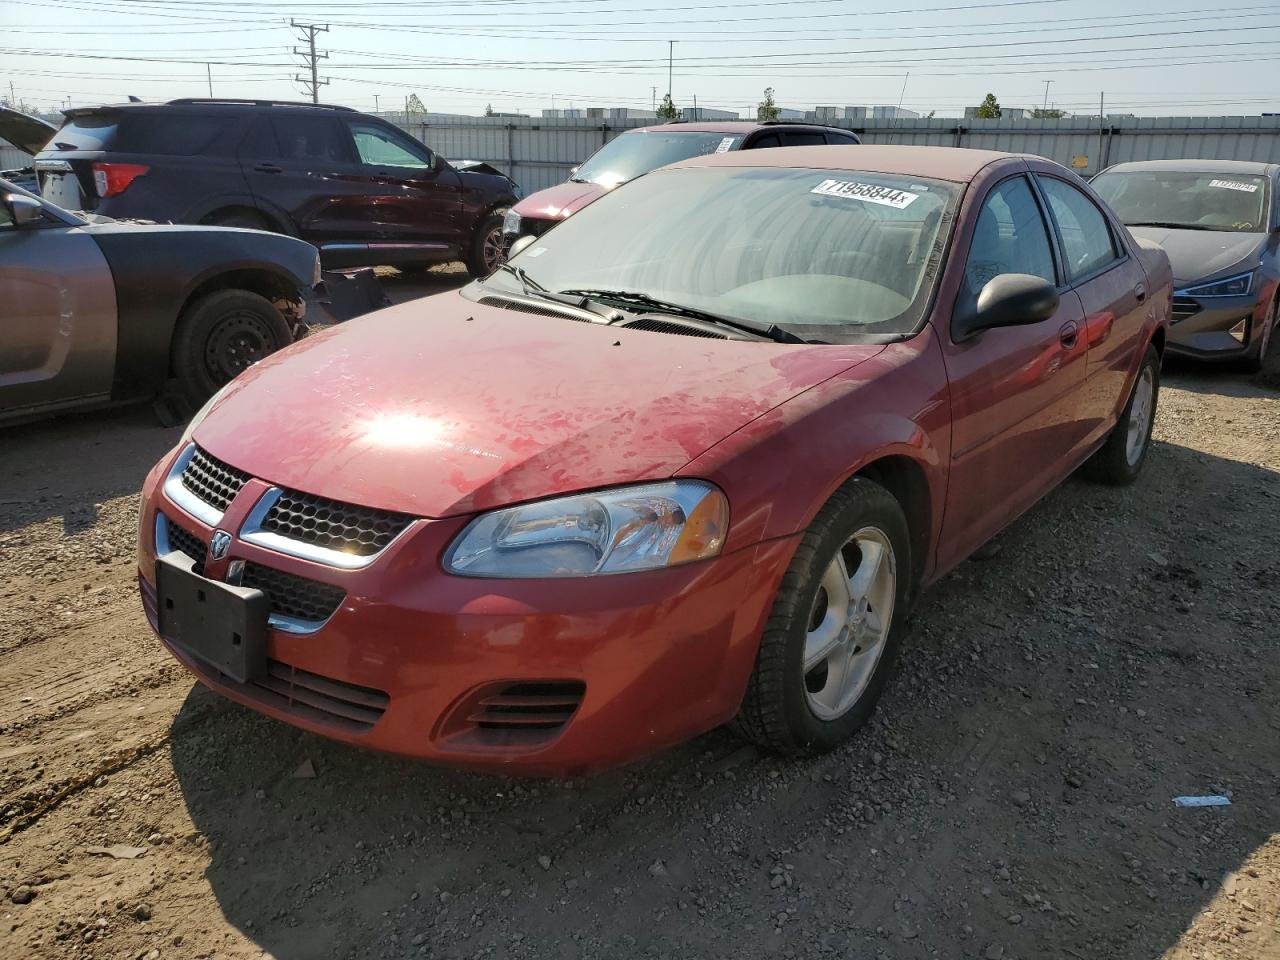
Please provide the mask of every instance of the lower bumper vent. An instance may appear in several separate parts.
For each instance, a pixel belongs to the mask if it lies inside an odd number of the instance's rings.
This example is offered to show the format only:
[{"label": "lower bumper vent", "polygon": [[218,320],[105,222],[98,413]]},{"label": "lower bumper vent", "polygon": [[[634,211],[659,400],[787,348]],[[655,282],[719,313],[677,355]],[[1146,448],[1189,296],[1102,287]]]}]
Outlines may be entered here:
[{"label": "lower bumper vent", "polygon": [[446,720],[442,729],[442,738],[457,746],[519,749],[524,750],[543,746],[556,738],[580,708],[585,692],[585,683],[579,680],[496,682],[475,691],[458,705]]}]

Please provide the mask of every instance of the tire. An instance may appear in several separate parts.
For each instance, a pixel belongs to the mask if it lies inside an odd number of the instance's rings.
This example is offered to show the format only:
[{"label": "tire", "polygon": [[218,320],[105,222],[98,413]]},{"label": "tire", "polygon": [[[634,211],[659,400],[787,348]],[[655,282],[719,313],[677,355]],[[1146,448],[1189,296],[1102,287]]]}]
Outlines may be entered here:
[{"label": "tire", "polygon": [[1254,348],[1250,354],[1240,361],[1240,367],[1243,372],[1253,374],[1261,372],[1265,365],[1275,333],[1275,329],[1280,319],[1280,294],[1271,305],[1264,319],[1261,335],[1257,338]]},{"label": "tire", "polygon": [[287,322],[271,302],[259,295],[245,290],[231,289],[213,292],[188,306],[179,319],[172,345],[171,364],[180,392],[196,409],[219,388],[248,366],[290,343],[293,339]]},{"label": "tire", "polygon": [[474,278],[482,278],[492,273],[505,259],[502,230],[504,218],[501,213],[492,213],[482,220],[474,236],[464,261],[469,274]]},{"label": "tire", "polygon": [[[787,756],[828,751],[846,740],[869,719],[899,650],[912,591],[910,545],[907,521],[899,503],[884,487],[864,478],[854,478],[827,502],[803,536],[775,597],[740,711],[732,724],[738,733],[767,749]],[[843,581],[851,587],[871,575],[870,587],[860,593],[867,602],[845,604],[839,585],[843,572],[835,562],[838,555],[851,575]],[[833,671],[851,669],[844,684]],[[824,658],[819,649],[835,643]],[[805,670],[806,653],[811,658],[810,670]]]},{"label": "tire", "polygon": [[[1130,485],[1137,479],[1150,449],[1152,430],[1158,401],[1160,370],[1160,357],[1154,347],[1149,345],[1146,351],[1132,390],[1116,424],[1103,445],[1085,464],[1085,474],[1094,481],[1115,486]],[[1147,396],[1144,410],[1140,411],[1135,420],[1135,404],[1140,403],[1144,392]],[[1134,447],[1130,446],[1131,432],[1140,428],[1142,432]],[[1144,386],[1149,376],[1149,393]]]},{"label": "tire", "polygon": [[210,225],[254,229],[272,232],[279,232],[260,214],[249,210],[233,209],[214,213],[205,219],[205,224]]}]

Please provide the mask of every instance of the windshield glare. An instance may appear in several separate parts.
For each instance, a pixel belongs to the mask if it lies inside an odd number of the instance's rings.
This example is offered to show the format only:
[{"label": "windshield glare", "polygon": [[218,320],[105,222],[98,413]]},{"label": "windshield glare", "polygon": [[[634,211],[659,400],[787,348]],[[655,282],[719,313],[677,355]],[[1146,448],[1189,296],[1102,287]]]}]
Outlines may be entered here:
[{"label": "windshield glare", "polygon": [[1261,176],[1232,174],[1162,171],[1105,172],[1092,181],[1091,185],[1128,226],[1153,223],[1228,232],[1264,232],[1266,228],[1267,179]]},{"label": "windshield glare", "polygon": [[595,153],[576,172],[573,179],[595,183],[611,188],[662,166],[692,157],[717,152],[725,152],[736,147],[742,136],[712,132],[655,132],[643,130],[622,134]]},{"label": "windshield glare", "polygon": [[[865,172],[774,168],[691,168],[657,171],[591,204],[513,259],[532,280],[549,290],[629,291],[719,315],[776,324],[798,334],[831,341],[868,335],[913,332],[922,318],[939,265],[944,222],[949,224],[960,189],[945,182]],[[484,284],[516,292],[520,284],[510,273],[499,272]]]}]

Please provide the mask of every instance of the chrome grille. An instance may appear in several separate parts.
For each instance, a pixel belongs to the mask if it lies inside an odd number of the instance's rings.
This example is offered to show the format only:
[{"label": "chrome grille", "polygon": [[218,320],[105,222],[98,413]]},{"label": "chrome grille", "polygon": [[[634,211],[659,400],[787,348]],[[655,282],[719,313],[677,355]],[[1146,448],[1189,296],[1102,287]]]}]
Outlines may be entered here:
[{"label": "chrome grille", "polygon": [[1175,296],[1172,300],[1172,320],[1176,323],[1187,319],[1201,311],[1202,307],[1193,297]]},{"label": "chrome grille", "polygon": [[284,490],[261,521],[261,529],[292,540],[355,556],[368,557],[376,554],[412,523],[413,518],[407,515],[344,503],[304,493]]},{"label": "chrome grille", "polygon": [[338,587],[281,571],[252,562],[246,562],[241,581],[241,586],[260,590],[267,596],[272,613],[315,624],[325,621],[337,610],[345,597],[345,591]]},{"label": "chrome grille", "polygon": [[249,479],[248,475],[196,448],[181,476],[182,486],[198,499],[223,513]]}]

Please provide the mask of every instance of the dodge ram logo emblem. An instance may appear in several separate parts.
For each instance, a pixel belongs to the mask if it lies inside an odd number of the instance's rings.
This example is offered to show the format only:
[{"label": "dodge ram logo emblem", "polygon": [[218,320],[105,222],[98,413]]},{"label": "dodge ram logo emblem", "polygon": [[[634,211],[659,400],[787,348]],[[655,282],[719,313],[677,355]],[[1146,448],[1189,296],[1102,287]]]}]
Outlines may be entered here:
[{"label": "dodge ram logo emblem", "polygon": [[209,546],[209,555],[211,560],[216,561],[220,561],[225,558],[233,539],[231,534],[222,530],[216,530],[211,538]]}]

